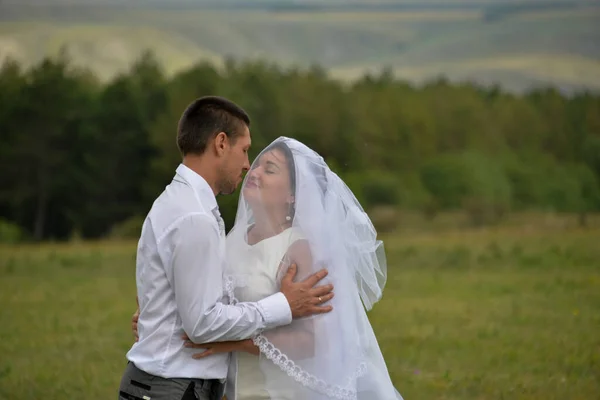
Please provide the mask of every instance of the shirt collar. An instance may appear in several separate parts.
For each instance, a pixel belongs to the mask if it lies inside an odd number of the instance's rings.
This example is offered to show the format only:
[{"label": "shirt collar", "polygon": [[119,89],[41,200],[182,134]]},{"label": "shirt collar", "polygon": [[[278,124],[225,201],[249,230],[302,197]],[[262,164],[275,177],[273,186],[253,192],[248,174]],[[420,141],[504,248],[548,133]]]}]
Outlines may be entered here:
[{"label": "shirt collar", "polygon": [[191,186],[198,197],[211,211],[219,208],[213,190],[203,177],[183,164],[180,164],[176,170],[177,175],[178,175]]}]

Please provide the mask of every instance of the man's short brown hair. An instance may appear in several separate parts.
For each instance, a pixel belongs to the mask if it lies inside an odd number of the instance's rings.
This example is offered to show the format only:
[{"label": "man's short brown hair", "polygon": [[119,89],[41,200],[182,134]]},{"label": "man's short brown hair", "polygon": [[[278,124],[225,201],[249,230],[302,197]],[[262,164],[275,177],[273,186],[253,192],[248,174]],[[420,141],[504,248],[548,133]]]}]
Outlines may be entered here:
[{"label": "man's short brown hair", "polygon": [[180,151],[184,156],[189,153],[196,154],[202,154],[206,149],[208,142],[220,132],[224,132],[231,140],[235,141],[238,136],[242,134],[244,125],[249,127],[250,121],[248,114],[240,107],[233,102],[225,98],[217,96],[206,96],[194,100],[186,109],[179,120],[177,134],[177,144]]}]

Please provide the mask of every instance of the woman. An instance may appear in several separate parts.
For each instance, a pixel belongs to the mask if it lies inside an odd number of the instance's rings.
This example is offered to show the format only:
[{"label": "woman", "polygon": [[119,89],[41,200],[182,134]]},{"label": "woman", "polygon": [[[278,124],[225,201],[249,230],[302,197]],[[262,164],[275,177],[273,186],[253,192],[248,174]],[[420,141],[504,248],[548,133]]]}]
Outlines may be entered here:
[{"label": "woman", "polygon": [[335,287],[335,296],[331,301],[333,312],[293,322],[288,326],[265,332],[247,341],[198,344],[187,342],[185,346],[208,349],[193,357],[200,358],[219,352],[233,352],[226,391],[228,400],[316,400],[320,399],[373,400],[403,399],[393,386],[366,312],[381,297],[386,278],[386,266],[382,243],[376,239],[376,232],[368,217],[352,193],[339,177],[328,168],[322,157],[298,141],[283,137],[276,140],[259,155],[244,181],[234,226],[227,238],[228,269],[226,278],[230,302],[257,301],[278,291],[281,278],[292,263],[298,267],[298,280],[325,266],[329,269],[328,277]]}]

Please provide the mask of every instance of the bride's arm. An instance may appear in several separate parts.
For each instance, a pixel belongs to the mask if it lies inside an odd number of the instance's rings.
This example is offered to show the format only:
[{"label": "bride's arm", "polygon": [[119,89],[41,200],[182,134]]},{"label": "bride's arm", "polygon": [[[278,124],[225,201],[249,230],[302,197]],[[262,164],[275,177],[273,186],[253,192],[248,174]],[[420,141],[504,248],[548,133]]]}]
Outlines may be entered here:
[{"label": "bride's arm", "polygon": [[[301,359],[314,356],[314,318],[307,318],[309,319],[294,320],[291,324],[272,329],[263,334],[275,347],[285,349],[286,354],[294,359]],[[296,264],[298,272],[295,280],[302,280],[309,276],[313,273],[313,260],[309,245],[306,240],[298,240],[291,245],[286,255],[291,264]],[[280,266],[280,270],[287,266],[283,261]]]}]

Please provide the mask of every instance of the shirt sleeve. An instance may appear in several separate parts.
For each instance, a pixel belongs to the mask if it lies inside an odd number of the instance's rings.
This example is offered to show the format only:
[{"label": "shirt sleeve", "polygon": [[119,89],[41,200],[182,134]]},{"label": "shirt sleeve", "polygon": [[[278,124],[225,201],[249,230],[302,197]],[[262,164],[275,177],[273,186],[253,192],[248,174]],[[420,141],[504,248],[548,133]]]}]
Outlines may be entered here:
[{"label": "shirt sleeve", "polygon": [[196,214],[185,217],[177,224],[169,238],[172,251],[171,266],[173,288],[178,311],[181,317],[184,331],[194,343],[240,340],[246,339],[266,330],[291,323],[292,319],[290,307],[284,295],[280,292],[256,302],[242,302],[235,305],[222,304],[223,292],[223,263],[220,248],[223,243],[215,222],[210,220],[211,216],[202,214]]}]

